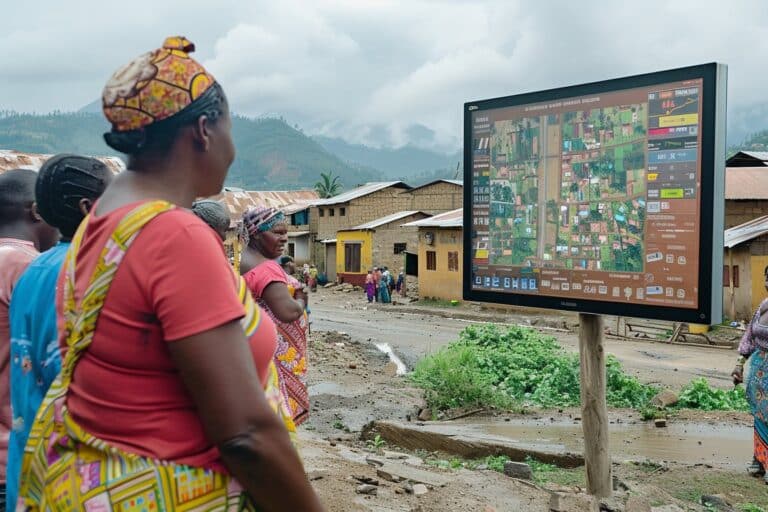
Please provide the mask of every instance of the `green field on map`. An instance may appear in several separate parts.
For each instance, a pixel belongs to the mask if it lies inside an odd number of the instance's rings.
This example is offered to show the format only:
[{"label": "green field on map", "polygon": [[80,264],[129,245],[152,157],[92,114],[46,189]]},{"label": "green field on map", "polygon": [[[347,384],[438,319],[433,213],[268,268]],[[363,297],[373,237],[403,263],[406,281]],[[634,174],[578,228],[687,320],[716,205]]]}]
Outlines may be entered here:
[{"label": "green field on map", "polygon": [[492,122],[490,145],[491,166],[490,171],[491,185],[489,255],[491,265],[500,265],[636,272],[643,271],[645,211],[645,152],[647,141],[647,104],[633,104]]}]

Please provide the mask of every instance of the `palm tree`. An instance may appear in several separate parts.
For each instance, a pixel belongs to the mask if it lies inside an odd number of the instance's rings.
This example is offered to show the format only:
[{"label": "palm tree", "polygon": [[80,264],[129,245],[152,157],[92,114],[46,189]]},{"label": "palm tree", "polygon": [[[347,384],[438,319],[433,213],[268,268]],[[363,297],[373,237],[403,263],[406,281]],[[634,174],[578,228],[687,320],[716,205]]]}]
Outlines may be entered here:
[{"label": "palm tree", "polygon": [[315,185],[315,189],[320,197],[321,198],[330,198],[337,195],[341,191],[342,187],[338,176],[333,176],[332,171],[327,173],[320,173],[321,181],[318,181]]}]

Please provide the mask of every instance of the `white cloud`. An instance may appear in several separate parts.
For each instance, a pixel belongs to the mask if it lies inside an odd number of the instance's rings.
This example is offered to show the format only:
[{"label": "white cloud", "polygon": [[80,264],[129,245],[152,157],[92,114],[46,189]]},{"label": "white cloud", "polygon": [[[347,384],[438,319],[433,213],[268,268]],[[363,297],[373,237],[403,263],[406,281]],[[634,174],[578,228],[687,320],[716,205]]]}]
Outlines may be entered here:
[{"label": "white cloud", "polygon": [[410,125],[421,124],[435,131],[435,144],[453,148],[459,143],[463,103],[468,100],[505,95],[716,60],[729,63],[730,107],[764,101],[768,79],[760,58],[768,52],[768,5],[762,0],[685,0],[632,3],[598,0],[580,3],[564,0],[533,2],[521,0],[446,1],[418,0],[303,0],[239,2],[235,0],[215,2],[136,0],[129,6],[117,7],[94,0],[73,0],[64,5],[52,0],[34,3],[16,2],[3,8],[4,30],[0,35],[0,109],[36,110],[73,109],[96,99],[109,73],[132,57],[159,45],[165,35],[184,33],[198,44],[198,56],[224,85],[237,112],[250,115],[277,113],[311,131],[343,136],[357,142],[407,144]]}]

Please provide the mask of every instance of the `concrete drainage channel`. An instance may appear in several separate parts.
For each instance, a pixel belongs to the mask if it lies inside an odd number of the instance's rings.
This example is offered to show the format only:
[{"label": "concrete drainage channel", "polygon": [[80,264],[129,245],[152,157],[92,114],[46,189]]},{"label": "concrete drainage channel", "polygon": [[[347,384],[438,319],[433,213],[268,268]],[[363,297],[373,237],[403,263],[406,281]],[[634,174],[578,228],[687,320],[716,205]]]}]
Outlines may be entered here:
[{"label": "concrete drainage channel", "polygon": [[396,376],[402,376],[407,374],[408,370],[406,366],[402,360],[395,354],[391,347],[388,343],[375,343],[375,347],[381,352],[388,356],[390,362],[394,363],[397,369],[396,372]]},{"label": "concrete drainage channel", "polygon": [[[364,438],[373,439],[377,435],[390,444],[413,450],[436,451],[472,459],[490,456],[505,455],[514,461],[524,462],[527,456],[567,469],[583,465],[583,434],[580,424],[561,422],[550,423],[527,420],[500,421],[486,420],[468,422],[460,421],[403,423],[388,421],[377,421],[366,426],[362,434]],[[713,464],[724,469],[737,469],[752,456],[751,429],[746,426],[720,426],[684,423],[674,424],[662,430],[644,423],[632,424],[613,424],[610,429],[611,451],[617,460],[637,458],[686,464]]]}]

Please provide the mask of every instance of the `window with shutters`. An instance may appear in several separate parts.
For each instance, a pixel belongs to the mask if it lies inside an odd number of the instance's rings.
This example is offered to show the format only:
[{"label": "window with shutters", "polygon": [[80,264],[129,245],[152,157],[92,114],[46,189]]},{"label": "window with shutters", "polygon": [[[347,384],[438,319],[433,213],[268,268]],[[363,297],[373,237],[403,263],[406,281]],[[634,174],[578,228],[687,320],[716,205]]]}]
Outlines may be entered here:
[{"label": "window with shutters", "polygon": [[435,271],[437,266],[436,261],[436,252],[434,251],[428,251],[426,252],[427,260],[426,265],[426,269],[431,271]]},{"label": "window with shutters", "polygon": [[345,259],[344,264],[345,272],[356,273],[360,273],[361,263],[361,244],[357,243],[349,244],[351,243],[345,243]]}]

